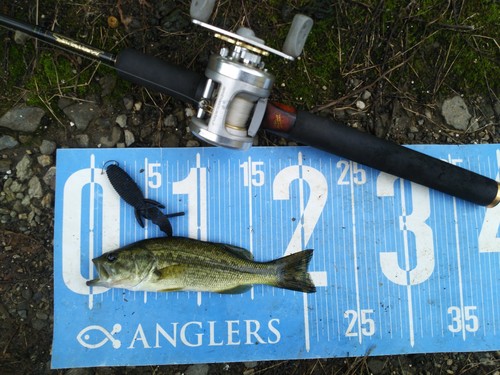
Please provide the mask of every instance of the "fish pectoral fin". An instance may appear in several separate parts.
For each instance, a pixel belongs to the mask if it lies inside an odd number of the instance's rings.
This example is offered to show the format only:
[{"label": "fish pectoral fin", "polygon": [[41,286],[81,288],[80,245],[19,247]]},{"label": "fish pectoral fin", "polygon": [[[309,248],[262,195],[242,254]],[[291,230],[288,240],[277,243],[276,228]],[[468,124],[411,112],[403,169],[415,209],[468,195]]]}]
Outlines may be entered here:
[{"label": "fish pectoral fin", "polygon": [[248,260],[253,260],[254,258],[252,253],[246,249],[239,247],[231,245],[223,244],[225,250],[238,257]]},{"label": "fish pectoral fin", "polygon": [[252,286],[250,285],[241,285],[236,287],[224,290],[220,290],[216,292],[218,293],[223,294],[239,294],[244,293],[250,290]]},{"label": "fish pectoral fin", "polygon": [[186,270],[188,267],[187,265],[175,264],[173,264],[160,269],[156,268],[153,272],[156,277],[157,275],[158,280],[162,280],[176,278],[180,277]]}]

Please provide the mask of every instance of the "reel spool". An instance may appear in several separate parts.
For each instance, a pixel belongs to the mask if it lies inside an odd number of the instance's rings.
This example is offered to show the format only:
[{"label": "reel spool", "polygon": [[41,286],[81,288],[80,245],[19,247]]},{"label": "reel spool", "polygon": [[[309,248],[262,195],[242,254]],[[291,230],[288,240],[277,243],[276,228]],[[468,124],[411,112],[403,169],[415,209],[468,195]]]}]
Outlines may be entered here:
[{"label": "reel spool", "polygon": [[223,47],[218,55],[211,55],[205,73],[207,80],[196,116],[191,119],[190,129],[197,137],[214,145],[245,150],[251,147],[253,143],[253,139],[260,127],[274,80],[274,76],[265,69],[262,58],[272,53],[286,59],[291,60],[300,55],[313,22],[309,17],[296,14],[284,45],[284,52],[276,50],[266,45],[262,39],[257,38],[252,30],[247,28],[241,28],[235,33],[230,32],[205,23],[209,18],[215,2],[195,0],[191,4],[191,14],[194,23],[214,32],[214,36],[229,44],[229,47]]}]

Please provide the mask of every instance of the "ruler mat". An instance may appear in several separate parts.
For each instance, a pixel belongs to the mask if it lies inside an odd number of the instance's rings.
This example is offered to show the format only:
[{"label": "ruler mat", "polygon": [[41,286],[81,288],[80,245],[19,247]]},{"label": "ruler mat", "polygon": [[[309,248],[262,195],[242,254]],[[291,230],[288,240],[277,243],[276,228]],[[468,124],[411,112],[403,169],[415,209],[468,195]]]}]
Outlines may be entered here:
[{"label": "ruler mat", "polygon": [[[54,273],[55,286],[53,368],[128,365],[171,364],[296,359],[420,353],[500,350],[500,207],[486,209],[309,147],[256,148],[243,152],[211,147],[207,148],[152,149],[60,149],[57,154]],[[102,169],[108,160],[116,160],[138,183],[146,197],[165,204],[167,213],[184,211],[187,215],[171,219],[175,235],[226,243],[249,249],[258,261],[266,261],[305,249],[315,249],[309,270],[317,287],[316,294],[306,294],[258,285],[245,294],[235,295],[189,292],[157,293],[86,287],[85,282],[97,275],[90,259],[108,251],[144,238],[164,236],[150,221],[142,229],[135,220],[133,209],[117,196]],[[455,146],[411,146],[415,149],[498,180],[500,167],[500,144]]]}]

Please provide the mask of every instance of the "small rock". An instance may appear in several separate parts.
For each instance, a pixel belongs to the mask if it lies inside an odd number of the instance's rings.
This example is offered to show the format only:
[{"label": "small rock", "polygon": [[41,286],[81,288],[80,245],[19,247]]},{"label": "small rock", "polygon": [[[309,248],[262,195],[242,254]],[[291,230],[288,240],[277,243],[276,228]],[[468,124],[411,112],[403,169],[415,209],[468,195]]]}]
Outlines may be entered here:
[{"label": "small rock", "polygon": [[199,147],[200,145],[199,141],[195,140],[189,140],[188,142],[187,140],[186,147]]},{"label": "small rock", "polygon": [[133,106],[134,111],[138,112],[139,111],[142,109],[142,104],[143,106],[142,102],[138,101],[139,102],[135,102]]},{"label": "small rock", "polygon": [[45,174],[43,178],[44,183],[48,186],[53,190],[55,190],[55,183],[56,167],[50,167],[48,171]]},{"label": "small rock", "polygon": [[162,139],[161,147],[178,147],[179,145],[179,139],[177,135],[173,134],[169,134],[167,137]]},{"label": "small rock", "polygon": [[30,300],[32,297],[32,291],[28,288],[24,289],[21,292],[22,297],[26,300]]},{"label": "small rock", "polygon": [[6,319],[9,315],[9,313],[7,309],[4,305],[0,303],[0,319]]},{"label": "small rock", "polygon": [[14,42],[20,45],[24,45],[29,38],[29,35],[18,30],[16,30],[14,34]]},{"label": "small rock", "polygon": [[76,135],[75,138],[79,146],[79,147],[86,148],[89,146],[89,136],[86,134],[79,134],[81,135]]},{"label": "small rock", "polygon": [[26,132],[34,132],[38,127],[42,118],[45,114],[45,111],[40,108],[36,107],[30,107],[21,105],[11,109],[0,118],[0,127],[5,127],[12,130]]},{"label": "small rock", "polygon": [[52,155],[56,149],[56,143],[52,141],[47,140],[43,140],[41,145],[40,146],[40,151],[42,154],[43,155]]},{"label": "small rock", "polygon": [[68,97],[60,97],[58,101],[58,105],[59,109],[63,110],[67,107],[73,104],[74,104],[74,100],[73,100]]},{"label": "small rock", "polygon": [[47,327],[47,322],[39,319],[33,319],[31,323],[33,328],[38,331],[39,331]]},{"label": "small rock", "polygon": [[363,101],[359,100],[357,101],[356,102],[356,107],[361,110],[365,109],[366,108],[366,104]]},{"label": "small rock", "polygon": [[193,109],[189,107],[188,106],[185,110],[185,116],[189,118],[194,116],[195,114],[195,113],[194,109]]},{"label": "small rock", "polygon": [[164,120],[164,125],[167,127],[177,127],[178,122],[177,119],[174,115],[170,114]]},{"label": "small rock", "polygon": [[126,110],[128,111],[132,110],[134,103],[132,99],[127,97],[126,97],[124,98],[123,99],[123,103]]},{"label": "small rock", "polygon": [[79,130],[86,130],[91,121],[95,120],[99,114],[99,107],[92,103],[83,103],[79,102],[71,105],[64,108],[63,111],[66,115],[75,125]]},{"label": "small rock", "polygon": [[19,144],[16,139],[8,135],[4,135],[0,137],[0,150],[8,149],[16,147]]},{"label": "small rock", "polygon": [[191,365],[186,369],[185,374],[186,375],[207,375],[209,370],[209,365],[207,364],[194,364],[196,365]]},{"label": "small rock", "polygon": [[106,96],[112,93],[116,85],[116,81],[117,79],[115,75],[108,75],[101,78],[100,77],[99,84],[100,84],[102,89],[101,96]]},{"label": "small rock", "polygon": [[135,142],[135,138],[132,132],[126,129],[124,131],[125,144],[128,148],[131,145]]},{"label": "small rock", "polygon": [[18,310],[17,312],[18,314],[21,318],[22,319],[26,319],[27,317],[27,310]]},{"label": "small rock", "polygon": [[42,320],[46,320],[48,319],[48,315],[45,313],[41,311],[37,311],[36,314],[36,318]]},{"label": "small rock", "polygon": [[42,199],[40,202],[42,208],[48,208],[52,207],[53,199],[53,194],[51,193],[47,193]]},{"label": "small rock", "polygon": [[493,108],[494,112],[498,115],[500,115],[500,100],[499,100],[495,102]]},{"label": "small rock", "polygon": [[16,180],[7,180],[12,182],[9,184],[6,183],[4,186],[4,190],[8,188],[12,193],[17,193],[22,191],[23,189],[23,184]]},{"label": "small rock", "polygon": [[11,173],[11,161],[8,159],[0,159],[0,173],[4,173],[9,174]]},{"label": "small rock", "polygon": [[35,176],[34,176],[29,180],[28,185],[28,193],[31,198],[41,198],[43,195],[42,187],[39,179]]},{"label": "small rock", "polygon": [[116,124],[120,126],[121,128],[125,128],[127,125],[127,116],[125,114],[121,114],[117,116],[115,120]]},{"label": "small rock", "polygon": [[442,105],[441,110],[443,116],[447,124],[458,130],[467,130],[471,117],[472,117],[468,110],[467,106],[463,99],[459,96],[455,96],[455,97],[445,100]]},{"label": "small rock", "polygon": [[367,365],[370,370],[371,373],[375,375],[383,373],[383,372],[385,365],[385,361],[378,358],[369,358],[367,361]]},{"label": "small rock", "polygon": [[49,155],[41,155],[37,157],[38,164],[42,166],[42,167],[46,167],[52,164],[52,157]]},{"label": "small rock", "polygon": [[363,100],[367,100],[371,98],[372,95],[370,91],[367,90],[363,92],[362,97]]},{"label": "small rock", "polygon": [[116,126],[112,128],[111,133],[110,135],[101,137],[99,143],[100,143],[102,147],[108,147],[108,148],[116,146],[116,145],[119,141],[121,136],[121,133],[120,128]]},{"label": "small rock", "polygon": [[30,179],[33,174],[33,172],[31,168],[32,162],[31,158],[27,155],[26,154],[16,166],[16,175],[19,180],[24,181]]}]

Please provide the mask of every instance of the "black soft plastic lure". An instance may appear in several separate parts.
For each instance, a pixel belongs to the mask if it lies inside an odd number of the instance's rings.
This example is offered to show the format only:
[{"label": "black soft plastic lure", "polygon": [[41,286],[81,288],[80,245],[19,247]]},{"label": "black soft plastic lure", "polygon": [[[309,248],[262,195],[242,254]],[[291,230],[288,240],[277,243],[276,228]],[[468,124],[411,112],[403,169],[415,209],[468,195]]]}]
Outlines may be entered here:
[{"label": "black soft plastic lure", "polygon": [[160,228],[168,236],[172,236],[172,226],[169,220],[170,217],[183,216],[184,212],[169,214],[165,214],[161,211],[165,206],[151,199],[146,199],[136,182],[128,175],[126,171],[119,167],[118,163],[113,161],[108,161],[104,167],[110,183],[121,198],[135,209],[135,217],[141,227],[144,227],[144,219],[150,220]]}]

